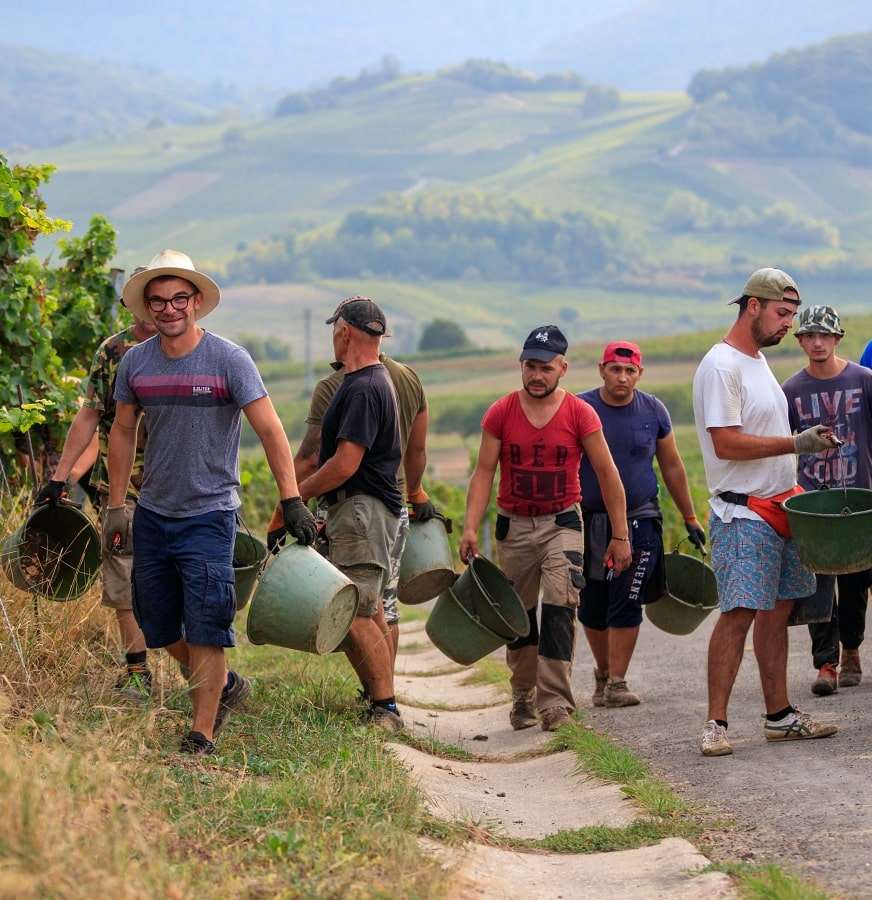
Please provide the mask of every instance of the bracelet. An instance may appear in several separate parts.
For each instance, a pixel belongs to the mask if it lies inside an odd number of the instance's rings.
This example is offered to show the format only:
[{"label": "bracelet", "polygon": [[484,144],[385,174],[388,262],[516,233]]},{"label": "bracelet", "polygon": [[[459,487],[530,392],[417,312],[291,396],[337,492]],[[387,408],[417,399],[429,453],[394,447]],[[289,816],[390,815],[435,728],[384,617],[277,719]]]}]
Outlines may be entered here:
[{"label": "bracelet", "polygon": [[620,537],[612,536],[612,540],[616,540],[624,542],[630,542],[630,541],[629,537]]}]

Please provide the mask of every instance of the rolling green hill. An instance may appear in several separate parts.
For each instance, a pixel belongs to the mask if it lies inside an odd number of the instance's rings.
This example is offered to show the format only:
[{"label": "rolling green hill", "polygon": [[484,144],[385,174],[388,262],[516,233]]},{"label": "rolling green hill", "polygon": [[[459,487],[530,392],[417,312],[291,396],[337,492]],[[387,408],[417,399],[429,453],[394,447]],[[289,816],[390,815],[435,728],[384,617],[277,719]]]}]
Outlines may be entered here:
[{"label": "rolling green hill", "polygon": [[799,278],[807,297],[826,298],[846,311],[868,308],[867,290],[872,277],[872,169],[833,155],[751,155],[726,141],[714,148],[697,141],[694,130],[710,99],[677,94],[624,94],[604,107],[589,101],[599,90],[579,80],[513,83],[510,70],[484,80],[463,67],[423,75],[399,76],[296,104],[270,119],[148,129],[126,144],[79,143],[34,154],[60,167],[46,194],[51,211],[83,225],[94,211],[105,213],[118,227],[121,264],[131,268],[165,245],[184,248],[233,287],[216,320],[227,333],[256,330],[277,334],[299,347],[298,313],[305,305],[330,308],[340,294],[367,291],[382,300],[397,320],[400,349],[411,349],[422,323],[437,315],[454,315],[482,345],[505,346],[531,327],[562,314],[581,335],[655,334],[715,326],[722,318],[721,302],[736,292],[749,271],[763,264],[784,266]]}]

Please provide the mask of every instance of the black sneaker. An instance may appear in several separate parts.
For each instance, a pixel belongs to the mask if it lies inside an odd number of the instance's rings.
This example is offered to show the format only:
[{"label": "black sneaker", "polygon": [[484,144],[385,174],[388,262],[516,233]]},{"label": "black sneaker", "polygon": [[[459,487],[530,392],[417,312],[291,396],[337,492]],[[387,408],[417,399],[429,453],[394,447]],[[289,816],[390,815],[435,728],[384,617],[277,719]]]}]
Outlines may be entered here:
[{"label": "black sneaker", "polygon": [[208,739],[201,733],[197,731],[190,731],[182,740],[180,746],[180,752],[195,755],[211,755],[215,753],[215,746],[214,742]]},{"label": "black sneaker", "polygon": [[251,694],[252,684],[250,680],[230,670],[228,674],[228,683],[223,690],[213,728],[213,735],[217,736],[227,719],[230,713],[239,709]]},{"label": "black sneaker", "polygon": [[152,673],[148,668],[134,669],[128,668],[115,684],[115,690],[121,695],[129,699],[141,702],[148,700],[152,694]]}]

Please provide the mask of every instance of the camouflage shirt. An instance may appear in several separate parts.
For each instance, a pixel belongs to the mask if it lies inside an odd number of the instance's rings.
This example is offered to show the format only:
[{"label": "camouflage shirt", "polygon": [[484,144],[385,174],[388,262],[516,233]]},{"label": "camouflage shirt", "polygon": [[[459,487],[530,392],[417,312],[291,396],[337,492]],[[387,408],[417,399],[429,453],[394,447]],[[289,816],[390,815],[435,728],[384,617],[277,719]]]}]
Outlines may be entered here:
[{"label": "camouflage shirt", "polygon": [[[126,351],[139,343],[131,327],[106,339],[96,351],[90,371],[85,381],[85,395],[84,406],[99,411],[98,431],[100,452],[91,475],[91,483],[101,492],[108,493],[108,470],[107,457],[109,433],[115,417],[114,389],[117,368]],[[145,439],[143,424],[140,419],[136,453],[127,495],[136,500],[141,485],[143,469],[143,451]]]}]

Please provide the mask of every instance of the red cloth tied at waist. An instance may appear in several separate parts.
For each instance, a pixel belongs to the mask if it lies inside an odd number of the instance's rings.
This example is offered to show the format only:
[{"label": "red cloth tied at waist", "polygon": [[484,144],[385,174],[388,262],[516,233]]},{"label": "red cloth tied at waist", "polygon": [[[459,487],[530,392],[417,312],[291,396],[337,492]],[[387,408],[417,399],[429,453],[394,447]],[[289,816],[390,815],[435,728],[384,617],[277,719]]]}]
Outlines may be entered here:
[{"label": "red cloth tied at waist", "polygon": [[728,503],[747,506],[750,510],[754,512],[781,536],[786,539],[792,536],[786,511],[783,507],[784,500],[803,492],[803,488],[797,485],[788,491],[768,497],[760,497],[730,492],[719,493],[718,497]]}]

